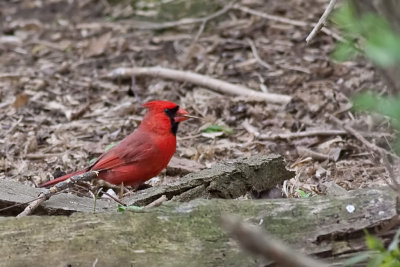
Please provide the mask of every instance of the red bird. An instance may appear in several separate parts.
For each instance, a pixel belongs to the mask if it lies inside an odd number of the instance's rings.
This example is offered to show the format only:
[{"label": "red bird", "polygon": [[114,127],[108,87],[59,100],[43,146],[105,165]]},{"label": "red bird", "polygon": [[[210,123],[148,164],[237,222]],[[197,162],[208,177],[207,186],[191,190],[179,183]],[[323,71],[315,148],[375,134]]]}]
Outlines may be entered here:
[{"label": "red bird", "polygon": [[179,123],[195,116],[190,116],[188,112],[172,102],[166,101],[152,101],[142,105],[148,109],[148,110],[139,127],[135,131],[125,138],[117,145],[101,155],[95,163],[87,168],[77,172],[68,174],[50,181],[41,184],[40,187],[45,187],[53,185],[65,180],[75,175],[81,174],[90,171],[99,171],[98,179],[99,178],[113,184],[118,185],[122,183],[125,185],[138,185],[157,175],[166,167],[176,150],[176,135]]}]

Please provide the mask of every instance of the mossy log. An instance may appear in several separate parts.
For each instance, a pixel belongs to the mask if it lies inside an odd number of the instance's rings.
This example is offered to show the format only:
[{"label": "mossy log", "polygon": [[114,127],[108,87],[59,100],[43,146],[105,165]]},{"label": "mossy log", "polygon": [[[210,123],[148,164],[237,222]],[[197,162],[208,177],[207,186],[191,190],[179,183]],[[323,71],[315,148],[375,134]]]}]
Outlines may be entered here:
[{"label": "mossy log", "polygon": [[335,255],[337,244],[341,244],[340,253],[354,251],[353,242],[347,238],[358,234],[362,236],[362,229],[381,225],[397,216],[396,194],[387,188],[354,191],[338,196],[303,199],[249,200],[197,199],[186,203],[171,201],[157,208],[149,209],[139,213],[130,212],[93,214],[89,213],[75,213],[71,216],[51,216],[15,218],[8,217],[0,219],[0,234],[2,242],[0,244],[0,262],[8,266],[91,266],[95,263],[99,266],[253,266],[261,263],[259,259],[245,253],[221,229],[219,223],[222,214],[236,214],[251,223],[257,224],[296,249],[308,254]]}]

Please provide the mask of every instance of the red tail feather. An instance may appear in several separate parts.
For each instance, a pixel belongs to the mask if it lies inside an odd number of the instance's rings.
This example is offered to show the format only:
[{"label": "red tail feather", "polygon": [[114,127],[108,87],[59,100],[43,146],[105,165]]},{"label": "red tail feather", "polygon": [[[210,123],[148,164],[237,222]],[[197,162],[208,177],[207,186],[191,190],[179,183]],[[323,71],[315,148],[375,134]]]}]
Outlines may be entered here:
[{"label": "red tail feather", "polygon": [[44,183],[39,185],[39,187],[48,187],[54,185],[58,183],[66,180],[71,177],[75,175],[78,175],[86,172],[86,170],[80,170],[80,171],[72,173],[67,174],[63,176],[57,178]]}]

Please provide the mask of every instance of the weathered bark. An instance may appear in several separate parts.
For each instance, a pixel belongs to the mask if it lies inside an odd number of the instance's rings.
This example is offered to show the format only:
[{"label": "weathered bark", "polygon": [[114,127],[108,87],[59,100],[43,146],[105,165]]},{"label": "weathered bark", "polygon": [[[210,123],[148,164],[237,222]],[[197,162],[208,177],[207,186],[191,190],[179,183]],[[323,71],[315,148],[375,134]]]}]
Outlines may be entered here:
[{"label": "weathered bark", "polygon": [[220,163],[215,165],[209,169],[205,169],[195,173],[188,174],[175,182],[167,185],[155,187],[139,191],[131,197],[122,200],[130,205],[136,205],[141,206],[146,205],[164,195],[171,199],[182,201],[188,201],[197,198],[222,198],[227,199],[236,198],[245,195],[248,191],[262,192],[273,188],[284,181],[293,177],[295,173],[292,171],[288,171],[285,167],[285,163],[282,157],[278,155],[258,155],[253,157],[236,160],[229,163]]},{"label": "weathered bark", "polygon": [[[94,199],[83,197],[79,197],[73,194],[61,193],[52,197],[48,200],[44,202],[42,206],[35,210],[34,214],[39,215],[49,215],[53,214],[58,215],[69,215],[74,212],[92,212],[96,209],[97,212],[104,212],[110,210],[115,210],[116,205],[115,202],[99,199],[98,198],[95,205]],[[35,188],[10,180],[0,180],[0,216],[15,216],[23,211],[23,210],[27,204],[24,204],[37,198],[39,194],[45,190],[41,188]],[[3,211],[3,209],[17,204],[22,204]]]},{"label": "weathered bark", "polygon": [[[266,155],[264,156],[255,156],[248,158],[240,159],[230,163],[222,163],[214,165],[212,168],[203,170],[196,173],[188,174],[175,182],[167,185],[154,187],[139,191],[129,198],[122,199],[123,202],[132,205],[144,206],[165,195],[170,199],[184,201],[188,201],[198,197],[207,198],[236,198],[245,194],[250,191],[261,192],[272,188],[286,180],[294,177],[294,172],[288,171],[285,167],[285,163],[282,157],[277,155]],[[94,199],[80,197],[70,194],[61,193],[52,197],[47,201],[43,203],[40,209],[36,210],[34,214],[49,214],[68,215],[74,212],[93,212],[95,204]],[[0,180],[0,209],[10,206],[14,204],[23,203],[35,199],[43,189],[32,188],[12,181]],[[96,202],[96,212],[104,212],[110,210],[115,210],[117,206],[116,202],[99,199]],[[0,215],[15,215],[22,211],[25,205],[21,205],[5,212],[0,211]]]},{"label": "weathered bark", "polygon": [[[362,236],[362,229],[379,225],[397,216],[396,194],[387,188],[354,191],[341,196],[304,199],[252,200],[210,200],[198,199],[187,203],[170,202],[158,208],[147,210],[141,213],[105,213],[99,214],[77,213],[69,217],[62,216],[11,218],[0,218],[0,262],[10,266],[65,266],[69,264],[73,266],[90,266],[97,261],[97,266],[194,266],[255,266],[260,260],[242,252],[238,246],[221,231],[219,224],[220,214],[236,214],[250,222],[261,226],[269,232],[299,250],[308,254],[336,254],[354,251],[353,243],[346,238],[353,235]],[[341,244],[339,252],[336,248]]]}]

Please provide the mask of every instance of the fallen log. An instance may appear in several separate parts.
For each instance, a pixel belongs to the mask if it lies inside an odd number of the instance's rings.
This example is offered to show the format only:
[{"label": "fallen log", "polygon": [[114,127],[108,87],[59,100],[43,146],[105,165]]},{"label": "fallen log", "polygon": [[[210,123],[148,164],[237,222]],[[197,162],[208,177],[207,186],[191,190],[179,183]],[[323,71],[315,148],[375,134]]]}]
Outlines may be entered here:
[{"label": "fallen log", "polygon": [[[98,212],[104,212],[113,209],[115,210],[116,203],[101,199],[97,199],[96,205],[94,199],[85,197],[79,197],[73,194],[65,193],[61,193],[54,196],[48,200],[36,210],[34,214],[39,215],[69,215],[75,212],[92,212],[95,210]],[[46,189],[40,188],[35,188],[10,180],[0,180],[0,216],[15,216],[24,210],[27,203],[37,198],[39,194]]]},{"label": "fallen log", "polygon": [[[239,200],[211,199],[213,200],[197,199],[186,203],[171,201],[159,207],[138,213],[133,212],[92,214],[86,213],[76,213],[70,216],[51,216],[15,218],[0,218],[0,240],[0,261],[9,266],[68,266],[89,266],[96,263],[100,266],[191,266],[195,265],[200,266],[252,266],[260,264],[263,260],[245,253],[220,228],[219,221],[222,214],[236,214],[252,224],[259,225],[270,233],[303,253],[317,255],[338,255],[359,250],[360,238],[353,242],[354,236],[362,238],[362,229],[378,226],[397,217],[397,194],[388,188],[353,191],[339,196],[323,197],[315,197],[308,199]],[[336,249],[340,243],[340,250]]]},{"label": "fallen log", "polygon": [[245,195],[248,191],[261,192],[274,188],[277,185],[283,183],[283,181],[294,177],[295,172],[289,171],[285,168],[285,163],[282,157],[278,155],[258,155],[248,158],[244,158],[230,162],[219,163],[209,169],[205,169],[195,173],[191,173],[170,184],[159,186],[136,192],[133,196],[121,200],[129,205],[144,206],[165,195],[170,199],[182,201],[188,201],[197,198],[219,198],[230,199],[239,197]]},{"label": "fallen log", "polygon": [[[244,158],[230,162],[220,163],[215,165],[209,169],[205,169],[198,172],[186,175],[175,182],[167,185],[154,187],[138,191],[132,196],[121,200],[130,205],[143,206],[147,205],[164,195],[169,199],[184,201],[188,201],[198,197],[205,198],[236,198],[245,194],[250,191],[260,192],[271,189],[285,180],[294,177],[294,171],[288,171],[285,167],[285,163],[282,157],[278,155],[265,155],[261,156],[257,155],[249,158]],[[61,193],[54,196],[41,204],[40,209],[35,210],[33,214],[40,215],[47,214],[64,215],[68,215],[74,212],[92,212],[95,208],[97,212],[103,212],[117,210],[117,203],[101,199],[97,199],[96,204],[93,198],[80,197],[73,194]],[[20,213],[26,205],[25,203],[34,199],[46,189],[30,187],[16,182],[4,180],[0,180],[0,215],[15,215]],[[16,204],[22,204],[6,212],[1,212],[2,209]]]}]

